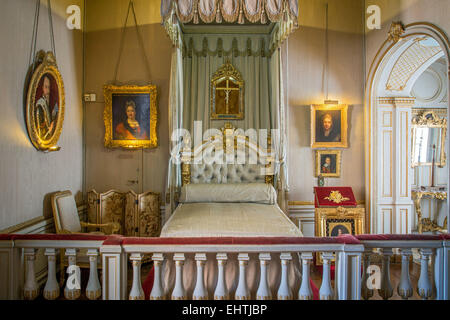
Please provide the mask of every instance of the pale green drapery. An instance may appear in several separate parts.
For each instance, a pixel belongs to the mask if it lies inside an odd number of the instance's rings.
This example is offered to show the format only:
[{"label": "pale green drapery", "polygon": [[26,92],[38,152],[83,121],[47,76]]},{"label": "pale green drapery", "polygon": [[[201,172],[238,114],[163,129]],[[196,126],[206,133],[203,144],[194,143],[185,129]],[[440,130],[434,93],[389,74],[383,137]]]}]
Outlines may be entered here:
[{"label": "pale green drapery", "polygon": [[[185,38],[185,42],[192,42],[194,47],[193,53],[186,54],[183,60],[184,72],[184,100],[183,127],[193,133],[194,121],[203,121],[203,132],[210,128],[222,128],[226,122],[231,122],[235,127],[246,130],[250,128],[257,129],[263,128],[268,129],[272,128],[271,123],[271,117],[273,105],[270,98],[270,92],[269,57],[260,54],[262,41],[268,44],[270,40],[266,37],[255,37],[250,40],[252,55],[242,54],[234,55],[233,53],[228,57],[233,65],[241,74],[245,83],[245,95],[244,102],[245,108],[243,120],[210,120],[210,83],[212,74],[225,63],[226,55],[210,54],[217,51],[218,40],[222,39],[224,52],[231,52],[233,39],[237,44],[238,52],[246,52],[249,36],[229,35],[195,35]],[[207,42],[209,51],[204,55],[200,53],[203,48],[204,38]],[[264,51],[268,51],[266,46]]]}]

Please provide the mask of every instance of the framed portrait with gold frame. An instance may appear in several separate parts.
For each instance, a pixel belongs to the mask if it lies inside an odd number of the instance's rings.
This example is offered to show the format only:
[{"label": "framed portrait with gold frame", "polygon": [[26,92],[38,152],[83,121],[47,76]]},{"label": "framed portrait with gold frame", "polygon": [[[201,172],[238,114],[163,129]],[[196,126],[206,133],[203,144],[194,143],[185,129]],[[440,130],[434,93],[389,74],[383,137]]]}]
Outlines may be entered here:
[{"label": "framed portrait with gold frame", "polygon": [[112,148],[117,148],[119,147],[127,149],[148,148],[153,148],[157,146],[157,103],[156,105],[157,93],[156,86],[152,85],[141,86],[123,85],[125,86],[105,85],[104,89],[105,107],[104,112],[105,134],[105,147]]},{"label": "framed portrait with gold frame", "polygon": [[311,148],[348,148],[347,129],[348,129],[347,118],[348,105],[342,104],[330,105],[318,104],[311,105]]},{"label": "framed portrait with gold frame", "polygon": [[40,51],[38,59],[40,62],[33,72],[28,86],[26,108],[26,122],[28,134],[33,145],[37,149],[45,152],[52,151],[56,151],[60,149],[57,145],[63,127],[65,104],[65,96],[63,80],[58,68],[55,57],[51,51],[44,54]]},{"label": "framed portrait with gold frame", "polygon": [[316,150],[315,169],[316,167],[315,174],[316,178],[320,175],[323,177],[340,177],[341,173],[341,156],[342,150]]},{"label": "framed portrait with gold frame", "polygon": [[[363,207],[347,208],[340,206],[338,207],[316,208],[315,211],[315,235],[319,237],[333,237],[348,234],[356,235],[364,233],[365,228],[365,211]],[[323,265],[322,256],[318,253],[316,257],[316,265]]]}]

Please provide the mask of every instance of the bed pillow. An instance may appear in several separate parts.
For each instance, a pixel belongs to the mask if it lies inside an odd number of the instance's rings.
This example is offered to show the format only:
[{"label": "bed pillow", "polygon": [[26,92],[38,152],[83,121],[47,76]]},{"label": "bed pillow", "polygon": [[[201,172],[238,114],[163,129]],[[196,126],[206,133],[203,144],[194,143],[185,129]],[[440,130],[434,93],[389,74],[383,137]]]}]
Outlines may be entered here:
[{"label": "bed pillow", "polygon": [[181,190],[180,203],[207,202],[217,202],[222,203],[226,202],[271,204],[275,204],[277,200],[276,196],[276,192],[274,188],[271,184],[263,183],[238,183],[234,184],[188,184],[183,186]]}]

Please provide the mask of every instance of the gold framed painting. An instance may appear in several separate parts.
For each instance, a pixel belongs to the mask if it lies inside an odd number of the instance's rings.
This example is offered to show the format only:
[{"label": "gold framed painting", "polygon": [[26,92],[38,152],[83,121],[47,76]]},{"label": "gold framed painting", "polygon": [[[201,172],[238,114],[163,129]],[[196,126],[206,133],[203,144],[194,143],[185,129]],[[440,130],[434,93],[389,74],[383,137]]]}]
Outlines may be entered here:
[{"label": "gold framed painting", "polygon": [[210,116],[212,120],[240,120],[244,119],[244,81],[239,71],[233,66],[228,59],[223,66],[222,66],[212,75],[210,91]]},{"label": "gold framed painting", "polygon": [[348,147],[347,132],[348,127],[347,122],[347,116],[348,106],[344,104],[328,105],[322,104],[318,105],[311,105],[311,148],[332,148],[337,147],[346,148]]},{"label": "gold framed painting", "polygon": [[35,69],[30,80],[27,93],[26,112],[26,122],[28,134],[33,145],[37,149],[41,151],[56,151],[60,149],[57,145],[63,127],[65,104],[65,96],[63,80],[58,68],[55,57],[52,52],[47,52],[43,57],[41,62]]},{"label": "gold framed painting", "polygon": [[104,112],[105,134],[105,147],[112,148],[117,148],[119,147],[127,149],[146,148],[153,148],[157,146],[157,103],[156,105],[157,93],[156,86],[152,85],[142,86],[135,86],[127,85],[123,86],[105,85],[104,89],[105,107]]},{"label": "gold framed painting", "polygon": [[341,150],[316,150],[316,157],[315,161],[316,165],[315,175],[317,178],[320,174],[324,177],[340,177],[341,173]]},{"label": "gold framed painting", "polygon": [[[322,237],[334,237],[346,234],[358,235],[363,233],[365,229],[365,211],[364,207],[349,208],[338,206],[339,207],[315,208],[315,236]],[[323,264],[321,255],[318,253],[316,257],[317,264],[319,265]]]}]

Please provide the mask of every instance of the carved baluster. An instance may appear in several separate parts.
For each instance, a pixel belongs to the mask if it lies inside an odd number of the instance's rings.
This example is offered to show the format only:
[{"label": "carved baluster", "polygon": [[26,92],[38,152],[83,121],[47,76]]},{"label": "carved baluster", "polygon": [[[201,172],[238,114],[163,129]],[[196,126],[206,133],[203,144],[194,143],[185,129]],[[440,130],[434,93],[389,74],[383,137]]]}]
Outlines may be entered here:
[{"label": "carved baluster", "polygon": [[373,253],[373,252],[372,248],[366,248],[364,252],[363,253],[363,268],[362,287],[361,294],[362,298],[366,300],[370,299],[373,295],[374,294],[374,290],[369,288],[368,289],[367,282],[369,278],[369,275],[367,270],[370,265],[370,257]]},{"label": "carved baluster", "polygon": [[302,277],[301,286],[299,291],[298,298],[300,300],[312,300],[313,296],[312,297],[312,292],[310,284],[310,262],[312,259],[312,253],[310,252],[304,252],[301,254],[302,268]]},{"label": "carved baluster", "polygon": [[175,286],[172,293],[171,299],[174,300],[186,300],[186,296],[184,287],[183,282],[183,267],[185,259],[185,257],[183,253],[175,253],[173,259],[175,261],[176,267],[176,275]]},{"label": "carved baluster", "polygon": [[78,249],[75,248],[65,249],[65,254],[68,258],[68,270],[72,270],[66,282],[66,285],[64,291],[64,297],[69,300],[75,300],[79,298],[81,294],[81,284],[80,269],[76,265],[76,254]]},{"label": "carved baluster", "polygon": [[397,288],[397,292],[399,296],[406,300],[412,296],[413,294],[413,290],[410,278],[409,267],[409,263],[410,257],[412,254],[412,250],[410,249],[402,249],[400,250],[402,257],[401,278],[399,284]]},{"label": "carved baluster", "polygon": [[135,253],[131,254],[130,259],[132,261],[133,271],[133,276],[132,287],[129,296],[129,300],[144,300],[145,296],[144,297],[144,292],[142,288],[141,279],[141,267],[142,259],[143,255],[139,253]]},{"label": "carved baluster", "polygon": [[267,266],[271,259],[270,253],[261,253],[259,254],[260,264],[260,281],[259,286],[257,292],[257,300],[271,300],[272,298],[271,292],[270,292],[268,284],[267,275]]},{"label": "carved baluster", "polygon": [[323,267],[322,282],[319,293],[320,295],[320,300],[332,300],[334,296],[333,290],[331,285],[330,268],[331,260],[332,260],[334,256],[332,252],[322,252]]},{"label": "carved baluster", "polygon": [[426,300],[433,296],[433,292],[432,283],[431,285],[428,269],[428,265],[430,258],[432,254],[432,249],[421,249],[420,252],[421,267],[419,280],[418,283],[417,291],[420,297],[424,300]]},{"label": "carved baluster", "polygon": [[226,300],[228,299],[228,295],[225,282],[225,270],[224,270],[227,259],[227,254],[225,253],[217,253],[216,257],[218,264],[218,279],[217,284],[214,295],[214,299],[217,300]]},{"label": "carved baluster", "polygon": [[24,248],[24,257],[26,265],[26,275],[24,287],[24,299],[29,300],[34,300],[38,295],[38,288],[35,276],[35,265],[36,253],[36,249],[32,248]]},{"label": "carved baluster", "polygon": [[239,267],[239,279],[238,284],[235,295],[235,299],[238,300],[249,300],[250,298],[250,294],[247,286],[246,279],[246,268],[249,258],[248,254],[246,253],[241,253],[238,255]]},{"label": "carved baluster", "polygon": [[88,283],[86,289],[86,297],[91,300],[95,300],[99,298],[101,295],[101,288],[98,276],[97,266],[98,254],[98,249],[88,249],[87,255],[89,258],[90,267],[90,271]]},{"label": "carved baluster", "polygon": [[195,258],[197,266],[197,274],[196,285],[193,294],[193,300],[207,300],[208,296],[205,289],[204,282],[203,267],[204,269],[205,261],[207,260],[206,255],[205,253],[197,253],[196,255],[195,253]]},{"label": "carved baluster", "polygon": [[385,300],[387,300],[392,297],[393,293],[393,289],[391,285],[390,274],[390,259],[393,254],[392,249],[393,248],[383,248],[381,249],[382,259],[381,282],[380,286],[382,287],[378,290],[379,295]]},{"label": "carved baluster", "polygon": [[292,257],[290,253],[281,253],[280,255],[281,269],[281,276],[280,285],[277,294],[277,299],[280,300],[290,300],[293,298],[292,293],[289,287],[288,278],[288,270],[289,264],[292,259]]},{"label": "carved baluster", "polygon": [[45,250],[45,254],[48,258],[48,276],[46,284],[44,288],[43,295],[45,299],[50,300],[54,300],[59,297],[60,291],[59,285],[56,279],[56,250],[53,248],[48,248]]},{"label": "carved baluster", "polygon": [[152,259],[154,264],[154,281],[152,290],[150,296],[150,300],[164,300],[165,298],[162,286],[161,275],[161,267],[163,260],[164,262],[164,258],[163,254],[159,253],[155,253],[152,255]]}]

